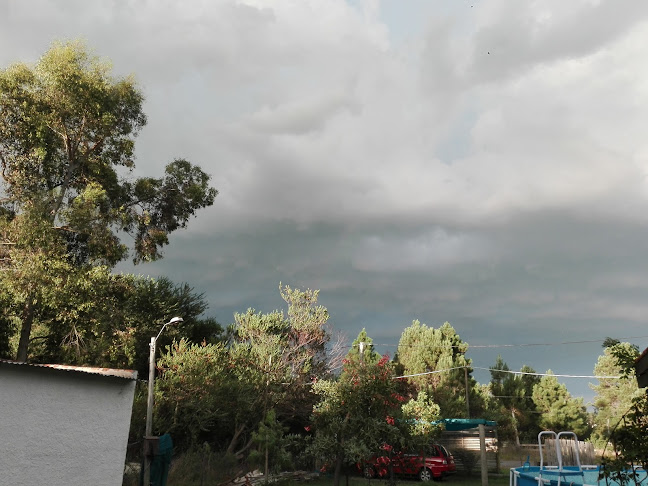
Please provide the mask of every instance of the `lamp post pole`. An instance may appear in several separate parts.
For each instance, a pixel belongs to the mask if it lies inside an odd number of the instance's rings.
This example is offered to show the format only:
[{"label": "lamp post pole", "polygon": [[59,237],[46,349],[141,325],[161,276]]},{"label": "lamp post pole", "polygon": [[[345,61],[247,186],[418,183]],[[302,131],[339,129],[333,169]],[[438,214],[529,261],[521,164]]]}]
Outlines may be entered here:
[{"label": "lamp post pole", "polygon": [[152,418],[154,399],[155,358],[156,350],[156,344],[157,340],[167,325],[172,325],[183,321],[182,317],[173,317],[169,322],[165,323],[156,336],[151,338],[150,344],[149,363],[148,395],[147,402],[147,410],[144,443],[145,458],[144,473],[144,486],[150,486],[150,477],[151,455],[147,447],[147,439],[151,437],[152,433]]}]

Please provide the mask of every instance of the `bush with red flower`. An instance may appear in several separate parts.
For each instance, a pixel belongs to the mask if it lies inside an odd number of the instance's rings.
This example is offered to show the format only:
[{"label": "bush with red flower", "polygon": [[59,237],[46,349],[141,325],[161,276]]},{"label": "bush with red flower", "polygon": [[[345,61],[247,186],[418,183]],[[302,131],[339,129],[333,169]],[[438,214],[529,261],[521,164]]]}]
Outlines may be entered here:
[{"label": "bush with red flower", "polygon": [[[313,384],[313,391],[320,398],[313,411],[312,422],[316,432],[310,449],[316,457],[333,465],[335,474],[334,481],[337,486],[343,465],[351,465],[364,461],[386,444],[401,446],[404,440],[402,421],[400,419],[404,383],[394,379],[394,370],[388,356],[380,356],[367,346],[361,355],[358,347],[353,347],[344,362],[343,371],[337,380],[321,380]],[[370,344],[370,338],[361,334],[357,339]]]}]

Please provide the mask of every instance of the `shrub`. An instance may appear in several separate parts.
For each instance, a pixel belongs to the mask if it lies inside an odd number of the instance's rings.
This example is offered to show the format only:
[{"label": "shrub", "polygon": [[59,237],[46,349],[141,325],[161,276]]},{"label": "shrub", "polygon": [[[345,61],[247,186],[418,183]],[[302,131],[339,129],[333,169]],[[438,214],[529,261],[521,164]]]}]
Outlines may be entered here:
[{"label": "shrub", "polygon": [[453,450],[453,455],[460,461],[462,465],[464,470],[468,476],[472,476],[474,470],[478,462],[479,456],[476,452],[464,449],[459,449],[454,451]]}]

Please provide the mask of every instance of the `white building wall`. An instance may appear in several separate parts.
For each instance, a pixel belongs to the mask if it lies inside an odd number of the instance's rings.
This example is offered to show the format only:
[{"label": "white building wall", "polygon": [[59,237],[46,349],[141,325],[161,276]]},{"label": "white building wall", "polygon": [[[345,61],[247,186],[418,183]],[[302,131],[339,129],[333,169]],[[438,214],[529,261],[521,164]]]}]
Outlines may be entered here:
[{"label": "white building wall", "polygon": [[123,471],[135,385],[135,380],[129,379],[21,365],[0,364],[0,486],[35,486],[39,485],[58,486],[121,486],[123,477]]}]

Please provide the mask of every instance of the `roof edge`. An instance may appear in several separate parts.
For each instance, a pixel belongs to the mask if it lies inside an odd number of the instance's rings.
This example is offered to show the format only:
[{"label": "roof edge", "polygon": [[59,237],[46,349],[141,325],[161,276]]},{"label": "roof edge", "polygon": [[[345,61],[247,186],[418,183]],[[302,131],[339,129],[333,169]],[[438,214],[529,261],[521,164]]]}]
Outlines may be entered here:
[{"label": "roof edge", "polygon": [[23,366],[35,368],[46,368],[69,372],[89,374],[133,380],[137,379],[137,370],[114,369],[110,368],[90,367],[76,366],[57,364],[42,364],[21,362],[3,359],[0,359],[0,365],[5,364],[12,366]]}]

